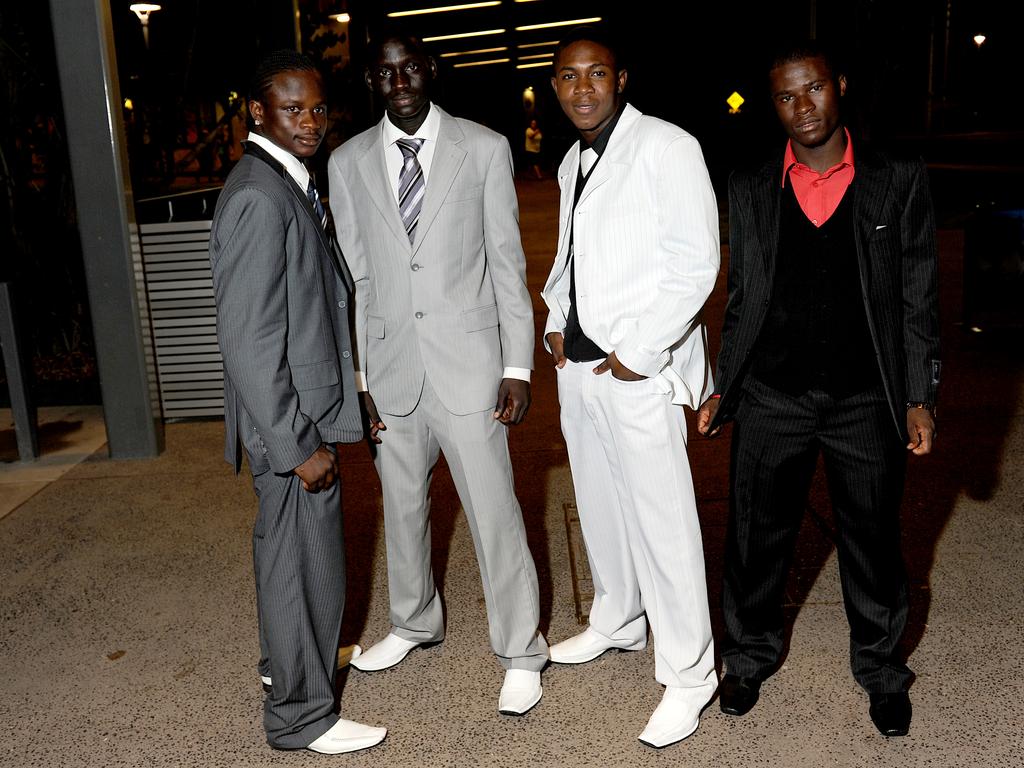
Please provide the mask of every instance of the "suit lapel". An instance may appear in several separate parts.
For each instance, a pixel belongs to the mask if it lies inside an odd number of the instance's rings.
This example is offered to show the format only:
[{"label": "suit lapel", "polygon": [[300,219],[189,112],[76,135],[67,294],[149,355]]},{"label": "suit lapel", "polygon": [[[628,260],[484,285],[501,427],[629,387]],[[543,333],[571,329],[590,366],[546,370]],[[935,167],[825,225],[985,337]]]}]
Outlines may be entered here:
[{"label": "suit lapel", "polygon": [[607,158],[602,158],[587,179],[581,192],[577,207],[582,204],[601,186],[611,178],[611,169]]},{"label": "suit lapel", "polygon": [[636,144],[636,130],[642,114],[631,105],[627,104],[609,139],[605,150],[590,174],[582,191],[577,205],[581,204],[600,187],[612,178],[615,164],[632,165]]},{"label": "suit lapel", "polygon": [[578,176],[577,171],[579,160],[580,145],[578,141],[569,151],[559,167],[557,174],[560,188],[559,225],[558,240],[554,262],[544,289],[547,292],[564,272],[568,258],[568,237],[572,220],[571,206]]},{"label": "suit lapel", "polygon": [[363,182],[368,191],[371,200],[398,240],[408,243],[408,238],[399,213],[394,191],[387,175],[380,122],[372,135],[375,137],[364,146],[358,165]]},{"label": "suit lapel", "polygon": [[781,182],[782,165],[780,161],[772,161],[762,169],[758,184],[751,191],[751,206],[767,283],[767,289],[770,295],[773,282],[778,250],[782,187]]},{"label": "suit lapel", "polygon": [[427,180],[424,198],[417,226],[412,250],[414,257],[444,202],[463,163],[467,153],[460,145],[464,138],[463,132],[454,118],[435,106],[441,118],[436,145]]},{"label": "suit lapel", "polygon": [[323,249],[337,274],[351,291],[353,282],[341,259],[333,237],[324,230],[322,223],[317,217],[310,200],[283,166],[268,153],[254,143],[247,143],[245,152],[269,164],[281,177],[284,184],[291,192],[298,208],[304,212],[319,238]]},{"label": "suit lapel", "polygon": [[854,232],[855,241],[862,286],[866,289],[870,283],[871,265],[868,256],[867,239],[873,233],[876,226],[887,223],[880,220],[891,181],[891,169],[879,162],[868,153],[863,159],[858,158],[854,181],[852,185]]}]

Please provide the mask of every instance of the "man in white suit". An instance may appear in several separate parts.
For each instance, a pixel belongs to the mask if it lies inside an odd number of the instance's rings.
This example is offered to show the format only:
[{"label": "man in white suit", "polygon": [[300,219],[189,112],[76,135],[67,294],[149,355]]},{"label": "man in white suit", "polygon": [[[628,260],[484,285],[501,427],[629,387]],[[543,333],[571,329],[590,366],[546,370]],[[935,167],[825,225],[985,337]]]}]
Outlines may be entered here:
[{"label": "man in white suit", "polygon": [[561,193],[559,240],[555,261],[542,294],[549,310],[544,339],[556,365],[561,414],[582,528],[593,574],[595,595],[586,631],[551,647],[551,661],[569,664],[588,662],[610,649],[639,650],[646,646],[648,620],[655,639],[656,678],[667,689],[639,739],[651,747],[662,747],[688,737],[698,726],[700,712],[713,695],[717,685],[699,524],[687,456],[683,404],[695,409],[713,389],[700,310],[715,284],[720,260],[716,201],[697,141],[680,128],[638,112],[623,99],[627,77],[603,31],[580,27],[556,47],[553,86],[563,110],[579,131],[581,140],[569,150],[558,171]]},{"label": "man in white suit", "polygon": [[429,101],[428,89],[438,70],[418,39],[391,37],[371,46],[365,83],[387,106],[381,122],[336,149],[329,162],[331,202],[339,238],[355,281],[356,371],[365,377],[363,400],[376,450],[375,464],[382,481],[392,631],[352,663],[364,672],[384,669],[399,663],[414,648],[444,639],[442,605],[430,567],[429,484],[439,451],[443,451],[470,524],[482,577],[493,649],[506,670],[498,711],[518,716],[533,707],[541,697],[540,671],[547,661],[547,644],[540,633],[537,577],[513,483],[506,428],[521,421],[529,407],[534,335],[532,308],[526,284],[509,145],[504,138],[478,124],[452,117]]}]

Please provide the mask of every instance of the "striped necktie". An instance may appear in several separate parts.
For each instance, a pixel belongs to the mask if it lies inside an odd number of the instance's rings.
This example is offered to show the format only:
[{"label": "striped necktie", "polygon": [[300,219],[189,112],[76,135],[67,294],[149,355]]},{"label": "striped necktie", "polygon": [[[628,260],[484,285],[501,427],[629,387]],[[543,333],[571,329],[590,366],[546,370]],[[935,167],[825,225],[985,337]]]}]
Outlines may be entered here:
[{"label": "striped necktie", "polygon": [[406,232],[412,244],[414,238],[425,190],[425,182],[422,170],[417,155],[425,139],[413,138],[411,139],[398,139],[396,142],[403,155],[404,160],[399,179],[398,202],[399,210]]},{"label": "striped necktie", "polygon": [[327,214],[320,200],[318,192],[312,177],[310,176],[306,192],[307,196],[311,203],[315,213],[325,231],[327,228]]}]

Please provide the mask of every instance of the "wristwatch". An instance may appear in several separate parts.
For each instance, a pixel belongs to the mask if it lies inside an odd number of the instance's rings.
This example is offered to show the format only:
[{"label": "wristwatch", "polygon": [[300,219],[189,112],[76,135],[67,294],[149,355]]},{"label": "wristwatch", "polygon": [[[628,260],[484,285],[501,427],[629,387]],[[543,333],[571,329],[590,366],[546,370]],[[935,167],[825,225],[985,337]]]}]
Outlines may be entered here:
[{"label": "wristwatch", "polygon": [[934,404],[926,401],[908,401],[906,405],[907,410],[914,409],[920,409],[928,411],[935,419],[937,410]]}]

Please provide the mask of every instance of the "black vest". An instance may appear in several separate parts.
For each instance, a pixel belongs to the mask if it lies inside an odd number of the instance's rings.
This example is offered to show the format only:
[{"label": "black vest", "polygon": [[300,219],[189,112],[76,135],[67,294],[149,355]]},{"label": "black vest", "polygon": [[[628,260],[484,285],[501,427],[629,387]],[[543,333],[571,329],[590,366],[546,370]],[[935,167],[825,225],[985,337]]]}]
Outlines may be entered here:
[{"label": "black vest", "polygon": [[852,185],[836,210],[820,228],[813,225],[801,209],[789,183],[782,196],[779,242],[773,291],[769,311],[754,351],[751,374],[769,386],[796,397],[814,389],[841,398],[860,393],[881,381],[862,298],[852,216]]}]

